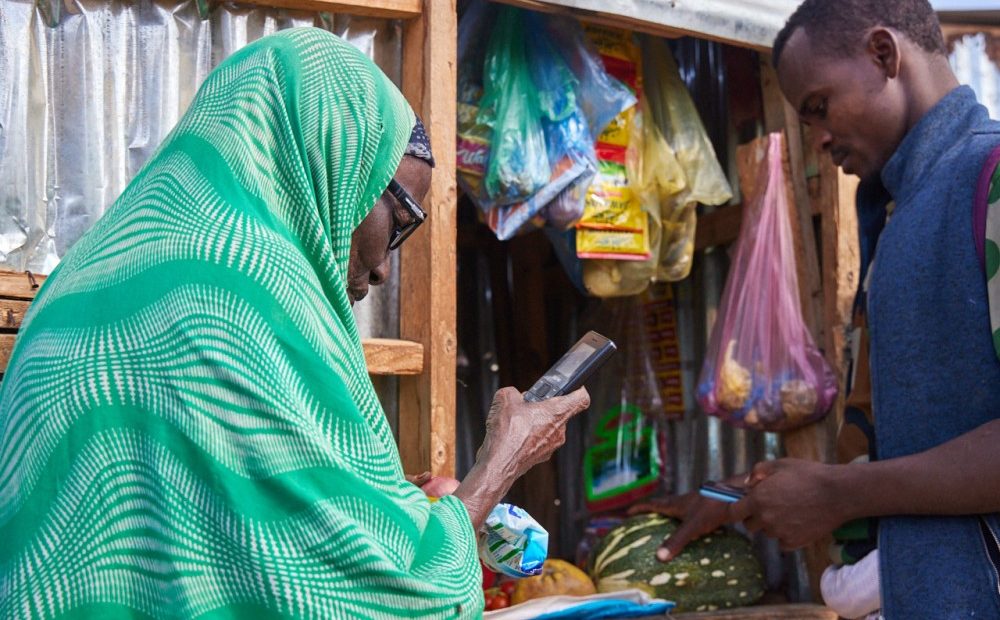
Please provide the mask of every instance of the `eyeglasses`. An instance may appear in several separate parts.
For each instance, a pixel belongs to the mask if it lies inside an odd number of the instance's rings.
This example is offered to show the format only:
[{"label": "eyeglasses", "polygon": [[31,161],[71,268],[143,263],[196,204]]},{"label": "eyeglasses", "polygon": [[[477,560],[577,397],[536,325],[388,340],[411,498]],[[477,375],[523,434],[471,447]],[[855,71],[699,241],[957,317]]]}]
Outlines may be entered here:
[{"label": "eyeglasses", "polygon": [[401,227],[394,216],[394,227],[390,237],[388,248],[390,252],[397,249],[426,219],[426,214],[419,205],[412,197],[395,179],[390,179],[387,189],[408,212],[412,219]]}]

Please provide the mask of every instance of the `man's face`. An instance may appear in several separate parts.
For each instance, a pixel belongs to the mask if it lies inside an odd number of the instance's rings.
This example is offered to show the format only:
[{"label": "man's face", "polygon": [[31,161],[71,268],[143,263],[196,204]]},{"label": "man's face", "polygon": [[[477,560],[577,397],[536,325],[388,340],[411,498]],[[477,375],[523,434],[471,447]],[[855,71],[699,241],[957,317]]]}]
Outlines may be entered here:
[{"label": "man's face", "polygon": [[817,148],[829,152],[834,162],[846,172],[865,178],[879,173],[906,134],[906,99],[898,77],[898,50],[893,37],[884,31],[880,31],[882,39],[870,39],[853,56],[840,56],[812,45],[807,32],[800,27],[790,38],[781,56],[778,72],[780,86],[787,99],[798,110],[801,120],[812,128]]},{"label": "man's face", "polygon": [[[348,266],[347,289],[352,305],[366,296],[371,285],[382,285],[390,276],[390,266],[388,245],[392,231],[397,224],[401,226],[409,223],[412,218],[409,211],[389,192],[385,191],[365,218],[353,232]],[[404,156],[393,177],[419,204],[423,201],[430,187],[431,169],[427,163],[415,157]]]}]

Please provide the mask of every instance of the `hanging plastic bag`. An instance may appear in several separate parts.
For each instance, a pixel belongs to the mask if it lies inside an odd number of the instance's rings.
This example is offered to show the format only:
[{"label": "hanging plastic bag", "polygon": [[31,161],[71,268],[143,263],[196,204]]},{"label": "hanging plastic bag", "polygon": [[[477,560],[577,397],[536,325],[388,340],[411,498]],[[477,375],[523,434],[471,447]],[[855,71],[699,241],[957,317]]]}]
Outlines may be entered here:
[{"label": "hanging plastic bag", "polygon": [[512,204],[528,199],[548,182],[551,170],[541,124],[542,112],[538,91],[532,80],[528,56],[528,44],[521,10],[505,6],[498,10],[485,60],[483,75],[484,94],[479,106],[480,122],[492,125],[491,150],[484,180],[487,195],[501,204]]},{"label": "hanging plastic bag", "polygon": [[497,4],[477,0],[469,3],[459,23],[458,47],[457,116],[456,166],[458,183],[481,209],[488,210],[497,204],[489,197],[482,182],[490,156],[493,121],[485,111],[481,113],[479,105],[483,95],[483,72],[490,27],[495,19]]},{"label": "hanging plastic bag", "polygon": [[664,481],[665,445],[661,395],[657,376],[653,366],[642,299],[636,297],[605,301],[595,320],[619,345],[619,353],[607,363],[616,368],[602,370],[602,376],[612,378],[596,384],[592,391],[590,427],[584,459],[585,501],[589,511],[600,512],[621,508],[656,492]]},{"label": "hanging plastic bag", "polygon": [[801,312],[788,202],[782,158],[784,145],[782,133],[769,135],[758,173],[757,190],[747,207],[699,381],[698,402],[707,413],[720,417],[737,426],[772,431],[781,431],[803,426],[825,415],[836,397],[837,386],[835,377],[807,331]]},{"label": "hanging plastic bag", "polygon": [[694,202],[708,205],[719,205],[728,202],[732,196],[732,189],[718,160],[693,100],[680,76],[677,64],[666,41],[657,37],[644,37],[642,43],[646,94],[652,119],[673,149],[686,177],[685,202]]},{"label": "hanging plastic bag", "polygon": [[[631,184],[626,164],[627,152],[636,137],[637,110],[634,106],[612,119],[597,138],[597,174],[587,194],[583,214],[579,222],[576,243],[579,257],[590,259],[598,258],[630,260],[643,260],[649,257],[648,223],[639,198]],[[639,51],[629,31],[587,24],[585,31],[597,50],[608,73],[632,88],[638,97],[640,90]]]},{"label": "hanging plastic bag", "polygon": [[506,240],[523,230],[546,224],[564,229],[573,225],[582,215],[585,194],[596,170],[594,139],[606,121],[635,103],[635,97],[628,88],[607,74],[596,52],[587,46],[581,25],[574,20],[527,12],[518,13],[530,77],[536,91],[540,126],[550,167],[546,183],[523,201],[507,205],[507,197],[492,198],[482,180],[493,157],[492,109],[480,104],[483,60],[487,54],[475,42],[498,35],[492,28],[498,9],[489,3],[473,2],[463,16],[459,36],[458,180],[463,189],[481,208],[486,222],[501,240]]},{"label": "hanging plastic bag", "polygon": [[680,192],[673,192],[666,188],[660,193],[662,232],[659,255],[659,266],[656,279],[660,281],[676,281],[686,278],[691,269],[696,227],[696,204],[723,205],[732,198],[732,189],[720,164],[692,99],[681,77],[669,46],[663,39],[656,37],[642,37],[642,59],[645,72],[645,94],[651,123],[657,126],[675,154],[677,162],[683,172],[685,183]]},{"label": "hanging plastic bag", "polygon": [[522,18],[527,41],[527,51],[532,81],[536,88],[547,155],[552,167],[547,183],[538,192],[522,203],[494,208],[485,218],[500,240],[509,239],[529,224],[540,226],[546,221],[561,228],[570,227],[582,214],[582,201],[574,201],[573,188],[592,178],[596,165],[591,129],[579,105],[579,81],[564,61],[562,52],[556,49],[547,35],[545,16],[533,13],[525,13]]},{"label": "hanging plastic bag", "polygon": [[[640,105],[641,111],[633,121],[633,137],[629,142],[626,159],[627,172],[632,190],[638,197],[641,213],[647,220],[649,254],[647,259],[633,261],[611,260],[587,260],[584,267],[585,284],[592,295],[602,297],[613,297],[635,295],[643,292],[656,279],[660,262],[661,239],[666,227],[661,218],[662,203],[670,200],[686,187],[686,180],[675,154],[655,123],[651,122],[645,98]],[[694,204],[691,211],[691,226],[694,224]]]}]

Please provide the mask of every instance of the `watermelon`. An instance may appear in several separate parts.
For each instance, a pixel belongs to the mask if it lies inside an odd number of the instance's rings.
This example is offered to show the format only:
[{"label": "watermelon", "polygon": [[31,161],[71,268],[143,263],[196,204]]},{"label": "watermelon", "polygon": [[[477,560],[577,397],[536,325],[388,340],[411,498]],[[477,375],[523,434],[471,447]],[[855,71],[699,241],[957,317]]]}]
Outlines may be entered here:
[{"label": "watermelon", "polygon": [[757,601],[764,593],[763,569],[753,552],[750,542],[744,536],[729,530],[719,530],[689,544],[682,553],[668,563],[659,562],[654,555],[662,540],[677,529],[678,520],[654,514],[631,517],[607,533],[591,554],[589,570],[599,592],[610,592],[633,588],[642,590],[653,596],[675,602],[677,612],[694,611],[708,611],[724,608],[747,606]]}]

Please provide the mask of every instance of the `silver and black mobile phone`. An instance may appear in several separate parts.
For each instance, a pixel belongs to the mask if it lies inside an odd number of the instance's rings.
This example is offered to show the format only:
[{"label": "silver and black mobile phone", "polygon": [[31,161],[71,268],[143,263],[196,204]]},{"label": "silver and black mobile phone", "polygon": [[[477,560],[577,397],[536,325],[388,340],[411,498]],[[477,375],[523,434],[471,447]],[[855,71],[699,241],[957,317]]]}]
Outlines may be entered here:
[{"label": "silver and black mobile phone", "polygon": [[715,500],[729,503],[733,503],[738,501],[744,497],[746,493],[746,489],[742,487],[738,487],[720,482],[710,481],[701,485],[699,492],[702,496]]},{"label": "silver and black mobile phone", "polygon": [[570,393],[582,386],[589,378],[616,350],[615,342],[593,331],[589,331],[560,358],[525,394],[525,400],[535,402]]}]

